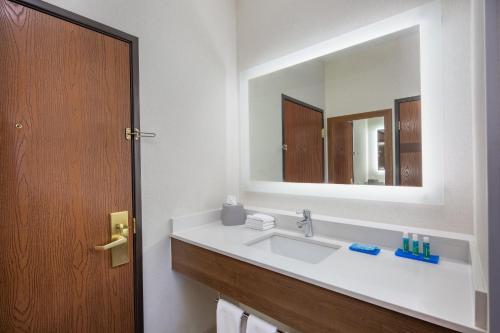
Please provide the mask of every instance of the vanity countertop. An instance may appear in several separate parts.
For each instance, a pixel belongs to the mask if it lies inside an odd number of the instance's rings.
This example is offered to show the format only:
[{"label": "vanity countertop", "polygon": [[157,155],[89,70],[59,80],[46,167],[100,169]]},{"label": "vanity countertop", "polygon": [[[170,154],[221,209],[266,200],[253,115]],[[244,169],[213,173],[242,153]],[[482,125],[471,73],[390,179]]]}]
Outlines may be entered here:
[{"label": "vanity countertop", "polygon": [[269,234],[277,233],[285,235],[304,237],[302,233],[281,229],[273,229],[265,231],[252,230],[243,226],[223,226],[220,221],[173,232],[170,237],[279,273],[340,293],[389,309],[462,332],[485,332],[474,326],[474,305],[471,267],[468,263],[442,258],[438,265],[400,258],[394,255],[394,249],[383,248],[378,256],[373,256],[348,250],[349,243],[331,238],[315,236],[311,239],[342,246],[336,252],[317,264],[311,264],[265,251],[244,244],[248,242]]}]

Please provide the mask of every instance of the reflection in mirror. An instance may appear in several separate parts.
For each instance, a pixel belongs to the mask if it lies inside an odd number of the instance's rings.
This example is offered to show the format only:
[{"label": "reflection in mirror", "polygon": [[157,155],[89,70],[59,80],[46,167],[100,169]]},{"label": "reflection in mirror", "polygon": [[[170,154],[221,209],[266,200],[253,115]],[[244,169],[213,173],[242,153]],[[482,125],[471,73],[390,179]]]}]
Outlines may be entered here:
[{"label": "reflection in mirror", "polygon": [[378,185],[422,186],[421,116],[420,103],[420,36],[418,27],[413,27],[269,74],[249,80],[250,176],[252,180],[310,183]]},{"label": "reflection in mirror", "polygon": [[[328,165],[329,173],[328,182],[338,184],[381,185],[393,185],[392,156],[392,109],[378,111],[334,117],[328,118],[328,145],[329,161]],[[386,127],[390,131],[385,131]]]},{"label": "reflection in mirror", "polygon": [[378,171],[385,171],[385,156],[384,152],[385,144],[384,129],[380,129],[378,130],[377,131],[377,167]]}]

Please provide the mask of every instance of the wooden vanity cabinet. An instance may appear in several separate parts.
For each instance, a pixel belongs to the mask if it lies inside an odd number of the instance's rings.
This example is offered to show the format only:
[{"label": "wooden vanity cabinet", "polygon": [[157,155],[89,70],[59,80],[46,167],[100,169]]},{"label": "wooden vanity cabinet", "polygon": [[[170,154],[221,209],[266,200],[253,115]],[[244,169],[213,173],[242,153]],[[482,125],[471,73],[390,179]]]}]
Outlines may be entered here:
[{"label": "wooden vanity cabinet", "polygon": [[289,326],[306,333],[376,333],[380,332],[389,333],[396,333],[454,332],[454,331],[425,321],[390,310],[329,290],[211,251],[176,239],[172,239],[172,266],[173,270],[196,280],[232,298]]}]

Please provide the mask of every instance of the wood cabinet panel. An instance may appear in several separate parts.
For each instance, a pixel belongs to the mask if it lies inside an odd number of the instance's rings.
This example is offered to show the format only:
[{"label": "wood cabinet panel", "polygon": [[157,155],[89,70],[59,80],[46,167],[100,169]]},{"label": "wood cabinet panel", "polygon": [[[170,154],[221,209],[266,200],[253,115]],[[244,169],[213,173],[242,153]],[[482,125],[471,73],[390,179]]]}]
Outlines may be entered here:
[{"label": "wood cabinet panel", "polygon": [[265,269],[187,243],[176,239],[172,239],[172,269],[205,284],[214,289],[275,319],[303,332],[329,333],[390,333],[455,332],[446,328],[402,314],[341,294]]}]

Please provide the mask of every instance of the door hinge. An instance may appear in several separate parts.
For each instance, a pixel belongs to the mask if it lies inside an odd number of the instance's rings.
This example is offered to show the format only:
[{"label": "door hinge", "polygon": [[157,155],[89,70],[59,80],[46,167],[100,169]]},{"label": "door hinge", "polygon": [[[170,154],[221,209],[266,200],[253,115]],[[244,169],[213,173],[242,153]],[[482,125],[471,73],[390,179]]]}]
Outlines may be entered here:
[{"label": "door hinge", "polygon": [[398,121],[398,129],[400,132],[401,128],[401,123],[402,122]]},{"label": "door hinge", "polygon": [[325,128],[322,128],[321,131],[321,137],[324,138],[325,138]]},{"label": "door hinge", "polygon": [[133,132],[131,128],[126,128],[125,131],[125,137],[127,140],[131,140],[133,136],[135,140],[138,140],[143,137],[152,138],[156,137],[156,133],[150,132],[141,132],[139,129],[135,128],[134,128]]},{"label": "door hinge", "polygon": [[136,234],[136,219],[134,216],[133,221],[133,233]]}]

